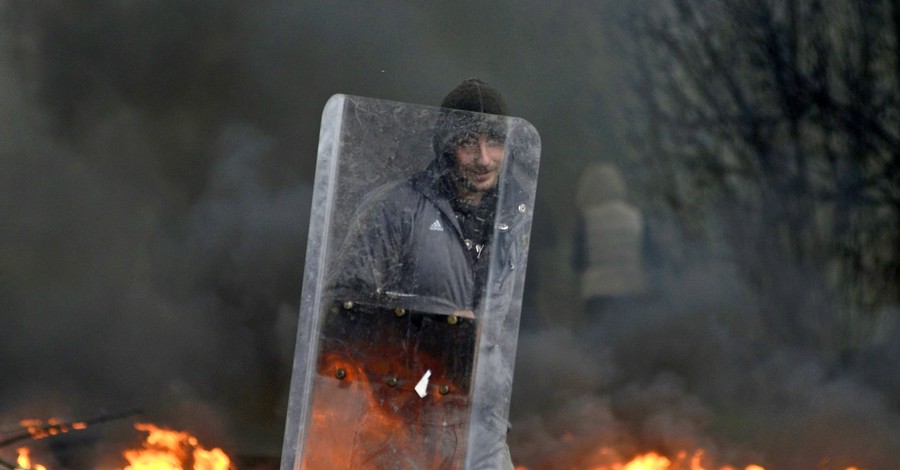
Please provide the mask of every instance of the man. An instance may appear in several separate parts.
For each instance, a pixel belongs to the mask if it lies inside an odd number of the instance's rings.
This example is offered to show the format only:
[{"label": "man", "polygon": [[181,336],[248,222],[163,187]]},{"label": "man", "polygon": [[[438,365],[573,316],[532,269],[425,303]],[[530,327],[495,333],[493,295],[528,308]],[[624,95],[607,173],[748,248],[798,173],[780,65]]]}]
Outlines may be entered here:
[{"label": "man", "polygon": [[[462,469],[467,464],[474,469],[513,469],[506,443],[508,403],[514,347],[476,353],[478,331],[484,332],[485,320],[504,322],[512,294],[512,272],[524,263],[530,219],[527,214],[530,197],[513,181],[503,181],[505,208],[498,208],[499,188],[506,158],[507,108],[501,95],[479,79],[466,79],[443,99],[431,143],[436,157],[425,169],[407,179],[387,185],[369,195],[350,226],[336,263],[331,266],[328,297],[336,312],[325,321],[323,341],[339,353],[320,357],[318,369],[324,377],[336,377],[368,404],[352,436],[351,468],[396,469]],[[474,362],[476,355],[506,371],[484,386],[478,403],[472,403]],[[315,408],[354,407],[352,399],[341,403],[340,385],[321,393]],[[324,436],[320,442],[336,442],[342,433],[324,424],[312,424],[310,434]],[[414,395],[409,392],[426,368],[431,376],[433,393]],[[482,334],[482,349],[499,342]],[[478,408],[479,418],[469,422],[473,406]],[[320,449],[330,446],[307,444],[307,448]],[[324,461],[325,457],[309,456],[310,461]],[[469,450],[470,439],[478,440]]]},{"label": "man", "polygon": [[[501,95],[482,81],[474,78],[463,81],[444,98],[433,139],[435,158],[428,168],[405,181],[383,187],[370,196],[367,204],[352,226],[338,262],[333,268],[332,285],[338,296],[382,305],[397,306],[448,315],[473,316],[481,301],[487,279],[497,203],[497,189],[505,157],[506,122],[507,107]],[[515,225],[513,218],[498,225],[502,231]]]}]

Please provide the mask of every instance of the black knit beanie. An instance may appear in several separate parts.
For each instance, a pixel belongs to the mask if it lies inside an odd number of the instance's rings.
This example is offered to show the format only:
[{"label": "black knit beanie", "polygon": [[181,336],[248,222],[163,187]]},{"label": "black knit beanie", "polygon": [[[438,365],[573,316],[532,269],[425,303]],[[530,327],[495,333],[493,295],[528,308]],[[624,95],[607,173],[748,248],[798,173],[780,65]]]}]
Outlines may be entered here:
[{"label": "black knit beanie", "polygon": [[[508,114],[506,103],[500,93],[479,79],[475,78],[470,78],[465,80],[446,95],[441,104],[442,109],[437,121],[433,141],[434,149],[436,157],[449,159],[455,149],[456,142],[464,135],[486,135],[499,140],[505,140],[506,130],[505,118],[499,117]],[[485,113],[485,115],[473,115],[472,113]]]},{"label": "black knit beanie", "polygon": [[453,109],[499,115],[504,115],[508,114],[506,103],[500,93],[486,84],[486,83],[477,78],[470,78],[465,80],[446,95],[441,103],[441,107]]}]

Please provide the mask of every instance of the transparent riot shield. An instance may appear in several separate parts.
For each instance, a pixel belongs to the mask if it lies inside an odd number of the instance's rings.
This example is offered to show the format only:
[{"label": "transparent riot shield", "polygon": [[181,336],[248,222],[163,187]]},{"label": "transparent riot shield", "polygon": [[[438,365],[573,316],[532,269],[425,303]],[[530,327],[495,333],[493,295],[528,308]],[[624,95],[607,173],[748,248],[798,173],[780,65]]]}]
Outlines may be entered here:
[{"label": "transparent riot shield", "polygon": [[[328,101],[323,114],[300,316],[281,470],[511,468],[505,443],[511,386],[540,149],[538,132],[525,120],[336,94]],[[457,149],[462,148],[491,154],[476,164],[459,165]]]}]

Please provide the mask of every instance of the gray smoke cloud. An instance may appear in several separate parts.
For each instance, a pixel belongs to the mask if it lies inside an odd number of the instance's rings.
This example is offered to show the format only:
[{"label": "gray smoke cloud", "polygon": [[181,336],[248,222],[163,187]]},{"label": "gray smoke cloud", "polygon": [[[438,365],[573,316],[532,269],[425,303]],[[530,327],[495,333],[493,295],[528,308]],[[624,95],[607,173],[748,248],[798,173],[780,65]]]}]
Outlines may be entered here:
[{"label": "gray smoke cloud", "polygon": [[[0,328],[0,426],[28,417],[70,418],[141,407],[147,419],[190,430],[206,441],[246,454],[279,454],[300,292],[320,112],[330,94],[345,93],[433,105],[461,79],[476,75],[504,92],[512,113],[530,120],[542,133],[543,157],[531,259],[552,258],[574,229],[573,182],[587,162],[610,159],[623,150],[627,127],[617,97],[625,93],[621,47],[606,32],[622,11],[618,2],[586,2],[555,6],[542,2],[432,3],[423,7],[392,1],[369,5],[322,2],[152,1],[48,2],[0,1]],[[553,278],[533,262],[529,270],[529,298],[516,375],[511,444],[517,462],[535,468],[565,468],[624,459],[649,449],[706,448],[711,455],[736,463],[762,458],[777,468],[803,468],[822,459],[883,469],[900,460],[898,329],[886,326],[880,344],[839,368],[833,359],[770,346],[748,313],[753,304],[726,266],[696,267],[682,274],[657,297],[611,317],[549,327],[533,318],[554,316],[540,309],[532,296]],[[127,426],[114,423],[81,447],[106,457],[132,435]],[[44,462],[84,469],[98,462],[57,451]]]},{"label": "gray smoke cloud", "polygon": [[657,293],[637,301],[620,303],[577,329],[578,333],[540,330],[523,334],[520,339],[511,440],[514,456],[534,469],[589,468],[627,461],[637,454],[653,450],[670,456],[703,448],[707,469],[728,464],[740,468],[753,462],[769,468],[892,468],[900,457],[896,444],[900,438],[896,393],[896,362],[899,331],[894,324],[859,357],[842,359],[773,342],[765,336],[756,321],[754,300],[727,262],[703,262],[667,280]]},{"label": "gray smoke cloud", "polygon": [[228,67],[248,68],[224,41],[219,25],[239,12],[235,5],[109,3],[105,9],[86,11],[74,3],[4,2],[2,55],[2,218],[2,304],[6,340],[0,342],[0,364],[6,382],[17,384],[0,392],[4,425],[26,417],[74,419],[135,408],[146,410],[143,419],[158,421],[253,450],[254,439],[233,442],[239,428],[277,441],[292,348],[311,192],[309,183],[296,176],[297,165],[285,171],[274,161],[297,157],[257,118],[245,115],[228,91],[242,88],[241,77],[230,76]]}]

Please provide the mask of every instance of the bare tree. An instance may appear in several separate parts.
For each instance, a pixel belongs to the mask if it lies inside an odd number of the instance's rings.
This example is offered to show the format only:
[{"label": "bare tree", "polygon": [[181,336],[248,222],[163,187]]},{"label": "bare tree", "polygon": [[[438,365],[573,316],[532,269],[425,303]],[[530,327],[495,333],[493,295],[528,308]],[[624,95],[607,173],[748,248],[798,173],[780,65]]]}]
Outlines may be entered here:
[{"label": "bare tree", "polygon": [[657,194],[656,207],[671,211],[689,234],[709,234],[714,229],[761,300],[761,317],[768,331],[786,341],[838,350],[864,343],[885,306],[897,304],[900,281],[900,62],[900,0],[656,0],[645,4],[633,29],[639,101],[646,116],[641,153],[635,163],[650,194]]}]

